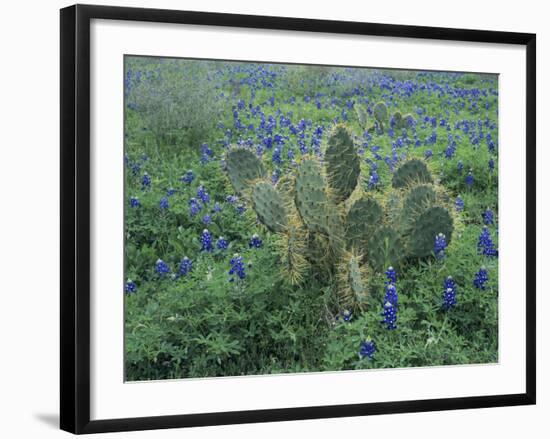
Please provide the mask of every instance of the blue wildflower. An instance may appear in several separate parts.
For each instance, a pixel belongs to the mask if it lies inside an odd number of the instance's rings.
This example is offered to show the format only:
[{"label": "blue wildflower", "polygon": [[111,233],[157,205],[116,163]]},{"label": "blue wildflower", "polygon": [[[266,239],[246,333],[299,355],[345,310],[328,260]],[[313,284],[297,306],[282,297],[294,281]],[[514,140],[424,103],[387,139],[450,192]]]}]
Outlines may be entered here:
[{"label": "blue wildflower", "polygon": [[441,233],[440,233],[435,237],[434,248],[434,252],[437,258],[441,260],[445,257],[445,251],[447,247],[447,244],[445,235]]},{"label": "blue wildflower", "polygon": [[391,266],[390,266],[385,273],[387,278],[387,282],[395,284],[397,279],[397,275],[395,269]]},{"label": "blue wildflower", "polygon": [[233,204],[238,201],[238,197],[235,195],[229,195],[226,197],[226,201],[231,204]]},{"label": "blue wildflower", "polygon": [[210,196],[207,192],[205,188],[201,185],[200,185],[197,190],[197,197],[201,199],[203,203],[208,203],[210,200]]},{"label": "blue wildflower", "polygon": [[359,355],[361,359],[367,358],[372,361],[376,352],[376,346],[374,341],[370,340],[365,340],[367,341],[362,341],[360,345]]},{"label": "blue wildflower", "polygon": [[494,172],[495,163],[493,159],[491,158],[488,163],[489,170],[492,172],[493,170]]},{"label": "blue wildflower", "polygon": [[178,276],[185,276],[192,271],[193,266],[192,261],[186,256],[184,256],[184,257],[180,263],[178,271]]},{"label": "blue wildflower", "polygon": [[457,197],[455,201],[455,205],[456,211],[460,212],[463,211],[464,207],[464,202],[460,196],[457,196]]},{"label": "blue wildflower", "polygon": [[252,248],[260,248],[262,245],[262,241],[258,235],[257,234],[253,234],[249,242],[249,247]]},{"label": "blue wildflower", "polygon": [[425,155],[424,153],[426,159],[428,159],[432,157],[433,155],[433,153],[431,149],[429,149],[425,151]]},{"label": "blue wildflower", "polygon": [[377,186],[379,182],[379,178],[378,174],[376,170],[371,170],[368,184],[368,188],[371,189]]},{"label": "blue wildflower", "polygon": [[386,285],[386,291],[384,299],[384,303],[391,303],[396,309],[398,306],[398,296],[397,289],[395,285],[390,283]]},{"label": "blue wildflower", "polygon": [[163,210],[165,210],[169,208],[169,202],[167,198],[165,197],[164,197],[160,200],[159,207]]},{"label": "blue wildflower", "polygon": [[141,204],[140,203],[139,199],[136,197],[131,197],[130,200],[130,207],[135,208],[140,207]]},{"label": "blue wildflower", "polygon": [[220,202],[216,202],[214,205],[213,210],[214,213],[217,213],[222,211],[222,206],[218,203]]},{"label": "blue wildflower", "polygon": [[236,208],[237,214],[242,215],[246,210],[246,206],[244,204],[240,204],[236,206]]},{"label": "blue wildflower", "polygon": [[230,263],[231,267],[229,271],[230,278],[230,282],[233,282],[235,280],[235,276],[242,280],[246,277],[245,267],[243,257],[238,254],[234,254],[233,258],[231,258]]},{"label": "blue wildflower", "polygon": [[474,184],[474,178],[471,170],[470,170],[467,175],[465,179],[466,185],[470,187]]},{"label": "blue wildflower", "polygon": [[449,310],[456,305],[457,301],[456,297],[457,287],[456,283],[450,275],[445,280],[443,285],[444,289],[443,294],[443,302],[442,306],[444,310]]},{"label": "blue wildflower", "polygon": [[156,261],[155,270],[159,275],[164,276],[170,272],[170,268],[169,267],[162,259],[159,259]]},{"label": "blue wildflower", "polygon": [[344,310],[342,314],[342,317],[345,322],[347,322],[351,321],[352,317],[352,312],[348,310]]},{"label": "blue wildflower", "polygon": [[488,281],[489,280],[488,273],[485,267],[481,267],[480,269],[475,275],[473,283],[474,287],[483,290],[485,290],[485,285]]},{"label": "blue wildflower", "polygon": [[498,256],[498,251],[495,247],[488,228],[485,225],[478,239],[477,249],[479,254],[482,254],[486,256]]},{"label": "blue wildflower", "polygon": [[150,187],[151,183],[151,179],[149,175],[146,173],[144,173],[142,177],[142,189],[144,189]]},{"label": "blue wildflower", "polygon": [[137,287],[135,283],[135,282],[130,279],[128,279],[125,285],[125,292],[128,294],[132,294],[137,292]]},{"label": "blue wildflower", "polygon": [[216,244],[217,248],[221,250],[224,250],[228,248],[228,242],[224,237],[220,236],[217,241]]},{"label": "blue wildflower", "polygon": [[204,229],[202,233],[200,238],[201,246],[201,251],[205,251],[210,252],[213,250],[212,240],[212,236],[208,229]]},{"label": "blue wildflower", "polygon": [[194,179],[195,178],[192,170],[188,170],[181,178],[180,180],[188,184],[190,184]]},{"label": "blue wildflower", "polygon": [[176,189],[171,187],[171,188],[168,189],[166,195],[169,197],[175,194],[177,190]]},{"label": "blue wildflower", "polygon": [[494,214],[492,210],[488,208],[482,214],[484,224],[487,225],[493,225],[494,223]]},{"label": "blue wildflower", "polygon": [[195,198],[191,198],[189,201],[189,212],[191,216],[194,216],[198,214],[202,207],[198,200]]},{"label": "blue wildflower", "polygon": [[384,318],[381,323],[385,325],[388,330],[393,330],[397,328],[396,322],[397,320],[397,310],[395,306],[387,300],[384,305],[383,309],[383,313],[381,314]]},{"label": "blue wildflower", "polygon": [[457,164],[457,170],[459,173],[463,173],[462,172],[464,166],[462,161],[458,161]]},{"label": "blue wildflower", "polygon": [[207,214],[203,216],[202,221],[205,225],[206,225],[210,224],[211,220],[211,215]]}]

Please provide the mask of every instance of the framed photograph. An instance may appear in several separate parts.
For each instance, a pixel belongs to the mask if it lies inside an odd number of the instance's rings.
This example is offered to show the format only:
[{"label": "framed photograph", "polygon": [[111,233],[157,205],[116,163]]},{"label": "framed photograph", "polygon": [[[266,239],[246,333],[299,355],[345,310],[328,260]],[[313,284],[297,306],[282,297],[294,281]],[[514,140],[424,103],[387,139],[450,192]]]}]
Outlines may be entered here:
[{"label": "framed photograph", "polygon": [[535,404],[535,34],[211,13],[76,5],[61,10],[61,428],[74,433],[86,433]]}]

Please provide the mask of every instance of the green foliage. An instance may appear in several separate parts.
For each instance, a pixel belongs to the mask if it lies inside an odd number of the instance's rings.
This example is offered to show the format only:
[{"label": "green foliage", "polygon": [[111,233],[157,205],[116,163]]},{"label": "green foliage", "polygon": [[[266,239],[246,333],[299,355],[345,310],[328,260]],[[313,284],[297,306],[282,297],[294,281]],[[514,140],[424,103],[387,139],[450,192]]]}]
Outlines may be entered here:
[{"label": "green foliage", "polygon": [[363,254],[367,254],[367,243],[378,225],[382,221],[384,213],[378,202],[373,198],[369,196],[364,196],[354,202],[347,213],[346,222],[346,238],[349,248],[358,248]]}]

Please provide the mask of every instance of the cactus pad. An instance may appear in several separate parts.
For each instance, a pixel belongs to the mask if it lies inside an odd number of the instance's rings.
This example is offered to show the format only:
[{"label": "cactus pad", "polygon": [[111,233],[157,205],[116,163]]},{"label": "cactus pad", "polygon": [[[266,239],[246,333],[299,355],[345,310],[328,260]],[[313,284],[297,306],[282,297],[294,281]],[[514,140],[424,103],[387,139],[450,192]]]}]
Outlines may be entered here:
[{"label": "cactus pad", "polygon": [[435,191],[431,185],[420,185],[412,188],[406,195],[403,204],[403,208],[401,212],[401,222],[406,228],[418,218],[424,210],[434,205],[438,199]]},{"label": "cactus pad", "polygon": [[374,116],[375,118],[382,127],[384,127],[386,122],[388,118],[388,111],[387,107],[384,102],[380,102],[375,105],[373,110]]},{"label": "cactus pad", "polygon": [[398,233],[394,229],[384,226],[377,229],[373,234],[368,243],[367,250],[368,248],[368,261],[376,271],[383,271],[387,266],[399,267],[402,258],[404,254],[404,249]]},{"label": "cactus pad", "polygon": [[357,103],[354,107],[360,127],[364,130],[368,130],[368,115],[366,110],[364,106]]},{"label": "cactus pad", "polygon": [[339,302],[341,306],[347,309],[361,307],[366,304],[367,293],[366,270],[362,263],[362,256],[355,254],[353,251],[345,253],[338,267],[338,284]]},{"label": "cactus pad", "polygon": [[307,270],[309,265],[304,255],[306,251],[306,238],[302,230],[294,225],[290,225],[284,233],[280,235],[281,237],[278,243],[279,255],[280,256],[283,278],[294,285],[301,283]]},{"label": "cactus pad", "polygon": [[442,207],[437,206],[426,209],[414,223],[408,243],[408,251],[411,256],[420,258],[428,256],[433,253],[435,238],[439,233],[443,233],[446,237],[447,243],[450,241],[453,230],[453,220],[451,215],[448,210]]},{"label": "cactus pad", "polygon": [[394,173],[392,181],[392,186],[395,188],[402,188],[416,184],[427,183],[432,183],[433,180],[431,175],[425,162],[419,159],[411,159],[402,164]]},{"label": "cactus pad", "polygon": [[241,193],[247,189],[251,188],[251,183],[255,180],[265,178],[267,174],[263,165],[259,158],[250,150],[239,148],[234,148],[229,151],[226,156],[226,162],[228,175],[232,185],[237,193]]},{"label": "cactus pad", "polygon": [[368,196],[364,196],[355,202],[349,209],[346,220],[346,237],[349,248],[354,247],[364,251],[367,243],[375,229],[378,228],[383,217],[383,211],[377,201]]},{"label": "cactus pad", "polygon": [[253,189],[251,198],[254,209],[259,219],[267,228],[273,232],[281,232],[286,229],[287,221],[287,215],[283,199],[276,189],[268,182],[262,181],[256,183]]},{"label": "cactus pad", "polygon": [[326,168],[326,172],[331,192],[335,201],[339,203],[347,199],[351,194],[357,185],[360,172],[360,160],[349,132],[344,126],[338,125],[331,134],[328,141],[328,147],[325,154]]},{"label": "cactus pad", "polygon": [[310,159],[304,159],[298,168],[295,187],[295,202],[299,213],[305,225],[310,231],[326,233],[327,229],[327,207],[328,199],[325,188],[326,182],[321,172],[320,166],[316,160]]}]

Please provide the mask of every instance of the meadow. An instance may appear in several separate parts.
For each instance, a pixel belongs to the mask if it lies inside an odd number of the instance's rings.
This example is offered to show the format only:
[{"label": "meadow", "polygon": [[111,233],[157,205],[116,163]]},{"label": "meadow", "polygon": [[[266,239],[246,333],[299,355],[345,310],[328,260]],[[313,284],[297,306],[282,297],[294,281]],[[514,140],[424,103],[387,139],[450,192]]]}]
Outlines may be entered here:
[{"label": "meadow", "polygon": [[487,74],[415,71],[194,60],[126,56],[125,61],[125,285],[125,374],[128,381],[490,363],[498,362],[498,76]]}]

